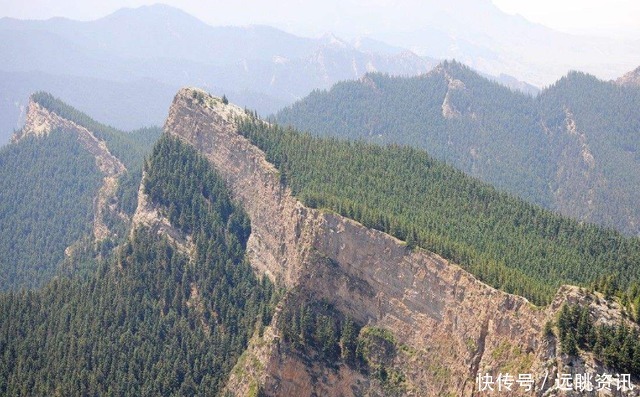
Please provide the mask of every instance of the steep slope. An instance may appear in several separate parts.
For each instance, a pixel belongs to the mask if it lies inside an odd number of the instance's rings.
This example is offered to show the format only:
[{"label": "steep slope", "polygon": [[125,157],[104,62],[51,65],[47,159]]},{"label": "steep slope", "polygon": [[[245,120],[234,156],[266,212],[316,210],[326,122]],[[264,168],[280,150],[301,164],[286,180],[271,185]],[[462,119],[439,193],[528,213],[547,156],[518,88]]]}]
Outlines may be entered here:
[{"label": "steep slope", "polygon": [[0,294],[0,394],[16,396],[143,395],[165,396],[172,395],[209,396],[217,394],[254,331],[269,323],[273,290],[268,281],[257,279],[244,259],[246,240],[251,228],[247,215],[231,201],[225,185],[204,159],[191,148],[170,137],[164,137],[157,144],[146,166],[143,187],[149,196],[151,205],[170,219],[177,233],[193,237],[194,249],[189,253],[180,252],[165,238],[142,226],[137,227],[112,258],[104,262],[87,277],[73,277],[54,280],[39,291]]},{"label": "steep slope", "polygon": [[[10,395],[191,395],[356,396],[361,395],[470,396],[479,394],[477,376],[531,373],[534,386],[529,392],[519,385],[505,395],[573,395],[554,389],[554,382],[561,373],[617,373],[629,367],[635,383],[640,370],[624,354],[611,354],[613,340],[622,340],[626,351],[640,353],[637,330],[619,303],[575,287],[561,287],[548,307],[536,307],[523,298],[491,288],[454,263],[423,249],[409,236],[405,242],[326,209],[311,208],[297,198],[295,159],[271,163],[276,146],[265,145],[280,128],[266,124],[238,107],[196,89],[183,89],[176,95],[165,126],[165,132],[145,162],[132,229],[125,242],[89,276],[55,279],[40,290],[0,294],[0,320],[0,344],[0,393]],[[575,324],[577,312],[590,330],[617,326],[599,344],[574,346],[586,334]],[[314,144],[296,131],[286,133],[295,138],[300,153],[313,162]],[[259,147],[252,143],[260,127],[264,135]],[[488,193],[473,184],[476,195]],[[627,390],[617,394],[630,397],[635,391]],[[396,153],[378,146],[379,153]],[[455,173],[445,165],[434,168]],[[351,152],[354,159],[363,146]],[[252,125],[256,131],[238,129]],[[618,387],[617,376],[610,385]]]},{"label": "steep slope", "polygon": [[110,233],[105,223],[105,213],[107,209],[107,203],[115,199],[118,178],[127,170],[120,160],[111,154],[105,142],[98,139],[94,134],[84,127],[63,118],[45,108],[35,101],[31,99],[28,109],[25,127],[13,136],[12,142],[18,142],[26,136],[44,136],[55,130],[64,130],[76,135],[81,146],[94,157],[96,166],[103,175],[102,184],[96,196],[94,207],[94,215],[93,234],[95,239],[99,241],[109,237]]},{"label": "steep slope", "polygon": [[614,84],[597,80],[593,76],[572,72],[542,93],[538,99],[542,108],[542,125],[550,129],[553,139],[551,144],[562,150],[549,159],[557,165],[552,176],[553,208],[573,217],[615,227],[630,234],[639,234],[640,214],[635,186],[640,185],[640,160],[638,142],[640,131],[640,119],[636,110],[640,104],[640,90],[629,87],[618,87]]},{"label": "steep slope", "polygon": [[1,289],[39,286],[61,271],[68,271],[67,266],[84,268],[91,261],[92,251],[97,248],[99,254],[105,254],[114,243],[123,237],[131,216],[128,191],[132,182],[137,186],[136,178],[144,156],[158,132],[153,130],[139,131],[128,135],[101,125],[44,92],[32,95],[28,108],[25,127],[14,135],[12,144],[3,150],[1,163],[3,175],[2,204],[3,209],[0,221],[5,232],[0,240],[3,247],[1,265],[4,274]]},{"label": "steep slope", "polygon": [[87,152],[70,132],[55,130],[44,140],[28,136],[20,142],[0,150],[0,227],[3,232],[0,241],[0,290],[27,287],[38,287],[58,273],[60,264],[64,261],[70,247],[84,236],[92,234],[93,208],[93,199],[100,188],[102,175],[95,163],[95,159]]},{"label": "steep slope", "polygon": [[[222,175],[236,200],[243,205],[252,223],[252,231],[246,245],[249,261],[256,271],[263,273],[289,291],[277,309],[273,325],[266,329],[263,337],[256,337],[234,371],[226,391],[234,395],[244,395],[259,390],[269,395],[361,395],[365,394],[434,395],[470,395],[474,394],[476,375],[504,370],[536,373],[536,394],[551,388],[553,379],[566,362],[557,352],[554,338],[544,339],[543,324],[553,319],[563,301],[580,298],[581,292],[571,289],[560,290],[553,305],[544,310],[537,309],[524,299],[498,291],[480,282],[464,270],[439,256],[421,249],[411,250],[403,242],[332,212],[309,208],[296,199],[287,185],[282,183],[290,177],[267,161],[266,155],[238,132],[235,120],[249,117],[239,108],[227,105],[201,91],[186,88],[178,93],[170,110],[165,131],[198,149]],[[303,337],[307,348],[296,347],[292,340],[300,314],[295,307],[313,307],[318,304],[326,308],[324,314],[311,315],[323,325],[333,314],[333,341],[318,334],[315,343],[324,343],[323,353],[314,352],[313,344]],[[360,328],[358,340],[364,348],[361,367],[333,359],[332,346],[344,337],[349,318]],[[594,369],[593,359],[586,364],[578,358],[576,362]],[[546,370],[552,383],[541,384]],[[340,341],[340,352],[348,351]]]},{"label": "steep slope", "polygon": [[636,110],[640,104],[640,92],[631,88],[622,88],[581,73],[571,73],[535,98],[511,91],[479,76],[468,68],[456,62],[445,62],[426,75],[412,78],[392,78],[373,74],[355,82],[340,83],[327,92],[317,92],[277,114],[277,120],[315,134],[367,140],[376,143],[397,143],[426,149],[431,155],[455,166],[463,171],[532,202],[580,220],[612,227],[630,234],[640,234],[637,188],[640,165],[635,144],[640,127]]}]

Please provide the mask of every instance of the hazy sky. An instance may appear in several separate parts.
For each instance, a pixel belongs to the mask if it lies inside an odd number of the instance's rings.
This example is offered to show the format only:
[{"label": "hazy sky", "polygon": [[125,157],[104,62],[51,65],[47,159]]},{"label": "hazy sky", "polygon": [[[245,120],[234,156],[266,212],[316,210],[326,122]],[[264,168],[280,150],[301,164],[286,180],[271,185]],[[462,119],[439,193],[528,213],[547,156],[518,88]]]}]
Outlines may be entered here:
[{"label": "hazy sky", "polygon": [[[363,18],[367,18],[367,13],[373,13],[406,1],[388,0],[371,0],[367,1],[353,0],[312,2],[301,0],[272,0],[252,1],[230,0],[165,0],[159,1],[182,9],[213,25],[243,25],[259,23],[272,25],[301,35],[315,35],[331,30],[331,23],[324,25],[322,21],[336,19],[341,7],[348,7],[352,11],[361,12]],[[492,0],[495,5],[510,14],[520,14],[528,19],[565,32],[593,34],[640,39],[640,0]],[[123,7],[135,7],[146,4],[155,4],[158,0],[91,0],[87,1],[71,0],[0,0],[0,16],[9,16],[24,19],[44,19],[54,16],[64,16],[74,19],[87,20],[99,18]]]},{"label": "hazy sky", "polygon": [[636,39],[640,39],[640,1],[636,0],[493,0],[493,3],[506,12],[512,14],[521,14],[531,21],[539,23],[565,32],[595,34]]}]

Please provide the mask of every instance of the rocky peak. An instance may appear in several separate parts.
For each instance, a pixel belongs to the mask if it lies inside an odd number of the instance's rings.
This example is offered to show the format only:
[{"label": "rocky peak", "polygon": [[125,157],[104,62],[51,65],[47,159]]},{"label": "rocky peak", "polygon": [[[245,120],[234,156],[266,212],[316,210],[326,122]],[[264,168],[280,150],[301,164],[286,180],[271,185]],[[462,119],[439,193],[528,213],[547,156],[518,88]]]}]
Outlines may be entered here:
[{"label": "rocky peak", "polygon": [[[477,394],[476,381],[478,374],[497,374],[507,369],[513,374],[532,373],[537,386],[528,394],[521,391],[511,395],[539,395],[552,393],[555,375],[566,365],[558,351],[558,341],[543,335],[545,324],[554,320],[563,302],[576,298],[577,292],[568,287],[560,291],[553,304],[545,308],[536,307],[523,298],[497,290],[481,282],[463,269],[435,254],[421,249],[409,250],[404,243],[391,236],[334,213],[305,207],[280,180],[278,170],[268,162],[264,153],[239,133],[233,118],[248,116],[240,109],[198,90],[184,88],[175,96],[164,131],[192,145],[203,154],[226,181],[235,200],[241,204],[251,219],[251,235],[247,244],[247,256],[257,274],[267,276],[288,291],[281,305],[297,305],[302,298],[329,302],[340,312],[353,318],[367,328],[389,330],[397,345],[397,354],[387,364],[403,376],[406,395],[440,396],[445,395],[469,396]],[[246,395],[258,384],[267,395],[282,396],[324,396],[386,395],[374,381],[354,369],[341,366],[335,370],[296,355],[282,348],[277,332],[279,317],[277,310],[272,325],[260,335],[256,334],[231,375],[225,390],[231,395]],[[546,373],[549,377],[543,388],[541,382]]]},{"label": "rocky peak", "polygon": [[104,141],[99,139],[90,131],[86,128],[62,117],[46,108],[31,98],[29,101],[25,124],[23,128],[15,133],[12,138],[12,143],[16,143],[28,136],[45,136],[54,130],[59,129],[73,132],[77,135],[77,139],[86,150],[94,156],[98,169],[104,174],[103,183],[94,202],[94,224],[93,233],[96,240],[102,240],[112,235],[106,224],[105,219],[106,212],[111,210],[108,204],[115,199],[118,178],[127,170],[119,159],[112,155]]},{"label": "rocky peak", "polygon": [[442,112],[442,116],[446,119],[452,119],[460,117],[462,115],[461,111],[457,109],[452,99],[453,91],[461,91],[466,89],[464,82],[457,77],[463,65],[455,61],[443,61],[428,73],[427,76],[433,75],[440,76],[447,82],[447,90],[441,106]]},{"label": "rocky peak", "polygon": [[[238,117],[246,117],[245,110],[235,105],[224,102],[222,98],[213,96],[203,90],[195,88],[183,88],[176,94],[164,127],[165,131],[169,133],[175,129],[176,123],[180,121],[184,111],[195,112],[201,116],[211,118],[211,127],[215,127],[218,130],[227,130],[235,128],[235,124],[234,119]],[[194,139],[201,135],[201,131],[197,128],[183,138],[190,139]]]},{"label": "rocky peak", "polygon": [[640,87],[640,66],[634,70],[627,73],[616,80],[616,84],[623,86],[627,86]]},{"label": "rocky peak", "polygon": [[[513,352],[521,351],[540,368],[547,358],[539,337],[547,313],[537,310],[523,298],[503,293],[483,284],[459,267],[434,254],[421,250],[411,251],[400,241],[384,233],[369,229],[356,222],[338,215],[304,207],[280,181],[277,169],[267,161],[264,153],[239,134],[230,117],[236,108],[220,104],[215,98],[208,96],[197,99],[201,91],[181,90],[175,98],[165,127],[166,132],[187,141],[203,153],[222,176],[251,219],[252,232],[247,245],[248,257],[255,270],[298,294],[326,300],[361,323],[390,330],[400,342],[421,353],[414,358],[404,357],[398,359],[412,388],[426,390],[425,395],[441,395],[446,392],[458,395],[472,395],[476,373],[496,369],[509,362],[520,360]],[[259,377],[274,395],[300,395],[353,395],[352,384],[330,387],[321,380],[313,382],[315,370],[294,357],[281,355],[273,346],[276,339],[271,332],[265,332],[265,339],[250,349],[264,365],[264,371]],[[230,391],[244,396],[246,383],[232,376]],[[444,379],[433,364],[446,369],[451,374]],[[345,368],[344,378],[358,379]],[[297,381],[300,377],[311,380],[308,385]],[[494,352],[499,349],[506,352],[498,356]]]},{"label": "rocky peak", "polygon": [[352,46],[332,33],[325,33],[320,39],[323,44],[329,48],[342,49],[350,48]]},{"label": "rocky peak", "polygon": [[16,131],[12,137],[10,142],[15,143],[27,136],[45,136],[56,127],[66,124],[67,120],[61,118],[55,114],[49,111],[32,99],[30,99],[27,108],[27,113],[24,127],[20,130]]}]

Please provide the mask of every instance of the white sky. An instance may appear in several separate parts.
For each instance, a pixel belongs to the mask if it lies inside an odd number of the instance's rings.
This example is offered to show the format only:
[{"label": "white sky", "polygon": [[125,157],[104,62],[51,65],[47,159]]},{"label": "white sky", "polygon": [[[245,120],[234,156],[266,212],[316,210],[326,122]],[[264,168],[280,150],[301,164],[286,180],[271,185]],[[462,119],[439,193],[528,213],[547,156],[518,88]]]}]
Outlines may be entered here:
[{"label": "white sky", "polygon": [[[255,23],[269,24],[298,34],[307,35],[310,31],[303,31],[305,26],[316,23],[323,12],[335,15],[336,9],[331,6],[335,2],[327,1],[281,0],[264,1],[225,0],[77,0],[0,0],[0,16],[7,16],[25,19],[44,19],[56,16],[63,16],[74,19],[89,20],[101,17],[123,7],[135,7],[160,1],[182,9],[213,25],[245,25]],[[640,1],[636,0],[490,0],[504,11],[511,14],[519,14],[530,20],[565,32],[640,39]],[[376,6],[388,6],[392,3],[402,3],[396,0],[348,0],[337,4],[375,11]],[[317,31],[327,31],[331,29],[318,26]],[[308,20],[297,15],[306,15]]]},{"label": "white sky", "polygon": [[506,12],[512,14],[519,14],[531,21],[539,23],[555,29],[570,33],[600,34],[604,36],[623,37],[635,39],[640,39],[640,1],[636,0],[492,0],[494,4]]}]

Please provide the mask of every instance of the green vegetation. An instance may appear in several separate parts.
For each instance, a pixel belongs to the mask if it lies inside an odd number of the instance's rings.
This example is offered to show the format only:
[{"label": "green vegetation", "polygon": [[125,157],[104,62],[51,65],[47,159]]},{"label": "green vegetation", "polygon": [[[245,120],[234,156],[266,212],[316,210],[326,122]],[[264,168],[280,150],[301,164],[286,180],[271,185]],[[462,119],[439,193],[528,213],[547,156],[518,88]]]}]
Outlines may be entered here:
[{"label": "green vegetation", "polygon": [[38,287],[58,273],[60,264],[65,256],[65,249],[86,234],[91,232],[93,217],[93,201],[103,178],[96,166],[93,156],[84,149],[73,134],[65,131],[53,131],[47,138],[28,137],[15,144],[0,149],[0,229],[2,233],[0,240],[0,290]]},{"label": "green vegetation", "polygon": [[595,280],[590,286],[591,289],[602,293],[607,300],[616,300],[631,316],[640,325],[640,280],[635,280],[627,284],[626,289],[624,285],[620,285],[617,277],[610,275],[603,275]]},{"label": "green vegetation", "polygon": [[356,356],[357,340],[360,327],[352,319],[338,311],[331,305],[325,302],[310,301],[304,301],[298,304],[286,305],[278,322],[282,340],[295,350],[301,352],[308,357],[314,355],[328,365],[333,366],[340,361],[352,366],[357,366],[361,364],[361,358]]},{"label": "green vegetation", "polygon": [[[67,131],[53,131],[45,137],[28,136],[16,143],[0,149],[0,227],[3,233],[0,243],[0,290],[39,287],[56,275],[83,270],[94,269],[93,250],[104,256],[118,241],[105,241],[96,248],[88,237],[92,231],[94,199],[102,182],[102,175],[96,166],[94,157],[84,149],[74,133]],[[135,210],[143,159],[150,151],[153,143],[161,133],[160,128],[145,128],[129,133],[118,131],[102,125],[46,93],[38,93],[33,96],[34,100],[43,106],[90,129],[99,137],[106,140],[109,149],[120,154],[129,170],[120,178],[117,192],[118,208],[114,211],[107,211],[105,219],[109,228],[119,236],[125,236],[129,226],[116,212],[122,212],[131,216]],[[72,247],[74,259],[65,261],[67,247]]]},{"label": "green vegetation", "polygon": [[404,240],[411,236],[412,244],[437,253],[461,265],[485,282],[509,292],[525,296],[537,304],[547,303],[561,284],[587,284],[605,274],[617,274],[620,285],[628,285],[630,280],[640,280],[640,240],[592,225],[582,225],[500,192],[432,158],[421,150],[396,146],[383,147],[371,144],[316,137],[249,119],[238,122],[240,131],[265,152],[269,160],[279,168],[281,178],[307,206],[328,209],[359,221],[369,227],[384,231]]},{"label": "green vegetation", "polygon": [[[552,210],[557,210],[574,217],[607,226],[635,235],[640,234],[640,194],[637,188],[640,184],[640,118],[637,111],[640,106],[640,90],[618,86],[581,73],[573,72],[535,98],[506,88],[479,75],[465,66],[455,62],[444,62],[435,72],[415,77],[392,77],[381,74],[370,74],[357,81],[338,83],[330,91],[317,91],[276,115],[277,121],[320,136],[331,136],[380,144],[399,144],[425,149],[434,157],[494,186]],[[575,121],[578,134],[567,133],[567,110]],[[443,117],[445,98],[455,117]],[[586,162],[583,148],[593,155],[593,164]]]},{"label": "green vegetation", "polygon": [[71,121],[89,130],[99,139],[105,141],[111,153],[121,161],[125,166],[129,170],[137,169],[141,162],[161,133],[161,129],[156,127],[150,128],[143,128],[130,133],[126,133],[109,126],[99,123],[87,115],[70,106],[46,92],[37,92],[30,97],[37,103],[63,118]]},{"label": "green vegetation", "polygon": [[344,364],[378,380],[386,392],[396,395],[403,395],[405,375],[395,367],[394,363],[397,353],[397,343],[392,333],[385,329],[374,327],[363,327],[328,303],[323,301],[304,301],[285,305],[278,321],[279,330],[283,343],[296,353],[307,359],[318,361],[331,368],[337,368],[339,364]]},{"label": "green vegetation", "polygon": [[592,352],[596,358],[608,367],[640,377],[640,335],[637,329],[631,328],[624,324],[620,324],[613,326],[602,325],[595,326],[591,315],[587,306],[565,304],[562,308],[557,321],[559,336],[563,352],[570,355],[577,355],[580,350]]},{"label": "green vegetation", "polygon": [[111,260],[103,262],[92,276],[85,278],[64,278],[54,280],[38,291],[13,292],[0,296],[0,318],[8,320],[0,322],[0,395],[22,396],[129,395],[167,396],[172,395],[210,396],[219,392],[235,362],[245,349],[248,340],[258,325],[270,323],[274,297],[273,287],[266,279],[258,280],[244,258],[244,248],[250,227],[246,214],[231,202],[228,191],[215,173],[192,148],[168,137],[162,137],[148,163],[149,179],[147,183],[153,201],[169,215],[172,211],[164,205],[169,198],[176,204],[175,217],[179,231],[191,237],[195,247],[194,257],[189,258],[177,251],[164,239],[145,229],[139,229]]},{"label": "green vegetation", "polygon": [[357,355],[372,376],[380,382],[386,392],[392,395],[405,395],[405,376],[403,372],[395,368],[394,361],[398,353],[398,347],[394,335],[388,330],[377,327],[365,327],[361,330],[358,340]]}]

